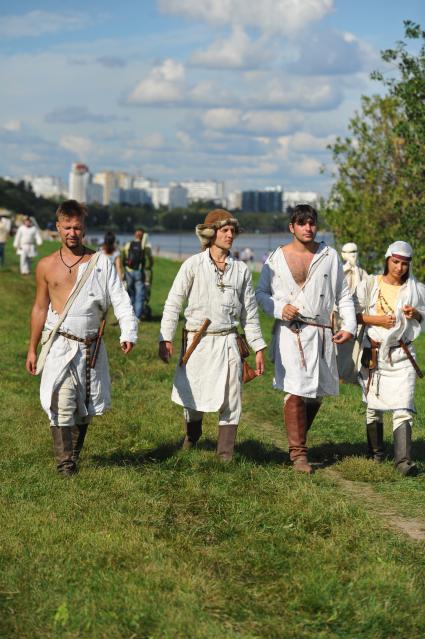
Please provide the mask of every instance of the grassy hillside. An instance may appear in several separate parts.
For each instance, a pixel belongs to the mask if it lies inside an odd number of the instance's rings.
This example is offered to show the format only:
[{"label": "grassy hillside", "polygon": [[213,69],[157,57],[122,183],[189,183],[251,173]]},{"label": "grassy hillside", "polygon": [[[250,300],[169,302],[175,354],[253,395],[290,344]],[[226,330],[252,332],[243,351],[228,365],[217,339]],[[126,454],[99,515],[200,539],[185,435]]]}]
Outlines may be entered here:
[{"label": "grassy hillside", "polygon": [[[187,453],[179,450],[183,434],[182,410],[169,401],[174,364],[167,366],[157,359],[157,339],[162,303],[179,265],[166,260],[157,260],[152,301],[154,322],[142,324],[138,346],[126,359],[119,350],[118,328],[109,324],[106,335],[113,382],[113,409],[91,424],[79,474],[68,481],[56,476],[47,421],[38,400],[39,380],[24,372],[30,310],[34,294],[34,280],[19,276],[17,262],[8,245],[7,268],[0,272],[2,350],[0,360],[0,383],[2,450],[0,465],[0,637],[22,639],[215,638],[286,638],[303,639],[425,637],[425,573],[424,544],[389,528],[377,505],[388,503],[401,519],[423,515],[425,484],[425,382],[418,383],[414,454],[423,474],[406,480],[395,473],[390,460],[378,468],[364,458],[364,412],[358,388],[342,386],[340,397],[326,399],[310,435],[312,459],[319,464],[312,478],[295,474],[287,462],[286,444],[281,421],[282,395],[271,389],[271,365],[265,377],[246,386],[235,462],[224,467],[215,460],[216,414],[205,419],[205,434],[198,448]],[[336,477],[352,481],[359,489],[356,496],[347,497]],[[419,340],[420,363],[425,364],[425,340]],[[372,491],[373,499],[362,497],[362,486]],[[269,337],[270,321],[263,317],[264,332]],[[42,253],[50,252],[55,245],[43,245]],[[386,426],[390,454],[391,429]]]}]

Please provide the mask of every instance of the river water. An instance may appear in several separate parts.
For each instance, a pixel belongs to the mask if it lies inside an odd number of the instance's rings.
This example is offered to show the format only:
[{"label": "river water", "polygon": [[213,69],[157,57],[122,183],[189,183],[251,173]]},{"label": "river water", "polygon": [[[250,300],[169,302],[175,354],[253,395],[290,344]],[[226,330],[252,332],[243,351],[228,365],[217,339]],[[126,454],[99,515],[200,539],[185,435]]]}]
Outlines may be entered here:
[{"label": "river water", "polygon": [[[200,244],[198,239],[194,233],[180,233],[156,233],[148,234],[154,255],[166,257],[172,256],[183,259],[190,255],[200,251]],[[254,233],[245,233],[236,237],[232,250],[241,253],[246,246],[251,249],[254,254],[254,262],[262,262],[263,256],[281,245],[289,243],[293,236],[289,233],[272,233],[268,234]],[[332,233],[319,233],[316,237],[317,241],[323,240],[332,247],[334,243]],[[131,234],[123,234],[117,233],[117,240],[120,246],[134,238]],[[94,243],[101,243],[104,236],[89,231],[87,235],[90,240]]]}]

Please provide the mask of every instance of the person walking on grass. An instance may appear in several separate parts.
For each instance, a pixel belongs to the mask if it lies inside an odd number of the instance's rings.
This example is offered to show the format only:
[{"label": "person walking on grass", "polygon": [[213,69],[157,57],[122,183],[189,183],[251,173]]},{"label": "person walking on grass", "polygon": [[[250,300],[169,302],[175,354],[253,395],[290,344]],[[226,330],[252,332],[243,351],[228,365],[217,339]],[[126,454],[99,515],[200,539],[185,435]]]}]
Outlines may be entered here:
[{"label": "person walking on grass", "polygon": [[[354,304],[345,279],[343,268],[336,251],[322,242],[315,242],[317,230],[317,212],[311,205],[301,204],[296,206],[290,220],[289,229],[292,235],[292,242],[275,250],[268,259],[263,267],[256,293],[257,301],[267,314],[275,318],[271,351],[275,367],[274,387],[285,392],[283,411],[288,440],[290,458],[295,470],[310,473],[312,469],[307,456],[307,434],[320,407],[323,396],[339,394],[339,383],[334,344],[341,344],[351,339],[356,332],[357,325]],[[331,316],[336,304],[342,323],[341,329],[333,336]]]},{"label": "person walking on grass", "polygon": [[[67,200],[60,205],[56,213],[56,225],[62,246],[51,255],[40,260],[36,269],[36,296],[31,315],[31,332],[26,364],[27,371],[33,375],[42,371],[40,390],[41,405],[49,417],[58,472],[64,477],[76,473],[76,465],[88,427],[94,415],[101,415],[110,406],[110,381],[106,351],[101,338],[102,319],[111,303],[121,329],[121,348],[125,355],[131,351],[137,338],[137,322],[127,293],[114,267],[105,255],[94,252],[83,244],[86,225],[86,207],[74,200]],[[37,362],[36,352],[40,340],[43,346]]]},{"label": "person walking on grass", "polygon": [[366,327],[360,377],[366,409],[366,426],[369,456],[378,463],[384,460],[383,423],[383,412],[392,412],[394,447],[394,465],[402,475],[417,475],[417,468],[411,459],[411,443],[413,416],[415,412],[414,397],[416,378],[422,374],[417,364],[413,342],[424,329],[425,305],[425,286],[417,281],[412,272],[411,264],[413,252],[409,243],[398,240],[389,246],[385,256],[385,267],[382,275],[371,276],[360,284],[357,290],[358,299],[362,312],[357,318]]},{"label": "person walking on grass", "polygon": [[22,224],[17,231],[13,243],[16,252],[20,257],[20,271],[21,275],[30,275],[31,271],[32,259],[37,256],[37,248],[35,247],[42,245],[42,237],[39,229],[33,222],[30,216],[26,216]]},{"label": "person walking on grass", "polygon": [[185,449],[193,447],[201,437],[203,413],[219,411],[219,427],[217,453],[220,460],[226,462],[232,460],[237,429],[241,415],[242,363],[237,336],[237,327],[239,323],[246,334],[247,341],[255,353],[257,375],[262,375],[264,371],[263,350],[266,346],[262,336],[250,271],[246,264],[234,259],[230,251],[235,236],[239,229],[239,222],[226,210],[216,209],[209,212],[203,224],[196,225],[196,233],[201,243],[203,251],[187,259],[180,268],[165,303],[160,332],[159,357],[167,363],[173,352],[173,343],[181,309],[187,303],[184,314],[186,319],[182,352],[187,357],[195,344],[195,348],[187,360],[182,360],[176,369],[172,394],[172,400],[183,407],[186,426]]}]

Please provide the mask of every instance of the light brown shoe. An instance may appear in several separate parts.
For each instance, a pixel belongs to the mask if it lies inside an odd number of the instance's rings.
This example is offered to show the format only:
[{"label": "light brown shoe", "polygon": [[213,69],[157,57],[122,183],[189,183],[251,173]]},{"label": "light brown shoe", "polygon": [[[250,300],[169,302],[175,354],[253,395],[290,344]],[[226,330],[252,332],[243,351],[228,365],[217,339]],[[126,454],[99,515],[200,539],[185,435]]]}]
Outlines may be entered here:
[{"label": "light brown shoe", "polygon": [[312,474],[313,470],[312,466],[308,463],[308,460],[306,456],[302,456],[295,458],[293,461],[293,469],[296,471],[303,472],[308,474]]}]

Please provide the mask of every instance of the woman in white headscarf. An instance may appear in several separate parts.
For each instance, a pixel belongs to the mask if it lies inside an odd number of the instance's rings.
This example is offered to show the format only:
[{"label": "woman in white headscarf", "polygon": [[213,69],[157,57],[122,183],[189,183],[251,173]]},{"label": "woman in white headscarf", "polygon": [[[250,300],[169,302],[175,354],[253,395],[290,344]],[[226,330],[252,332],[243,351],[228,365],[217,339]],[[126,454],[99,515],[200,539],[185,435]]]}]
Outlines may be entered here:
[{"label": "woman in white headscarf", "polygon": [[416,362],[413,342],[425,327],[425,286],[417,281],[412,273],[411,264],[413,252],[408,242],[398,241],[390,245],[385,255],[385,267],[383,275],[371,276],[358,285],[357,293],[362,313],[357,319],[366,326],[363,347],[362,367],[359,375],[367,408],[366,420],[369,454],[377,463],[384,459],[383,434],[383,411],[391,411],[393,419],[394,460],[397,470],[404,475],[415,475],[418,469],[411,460],[411,440],[413,416],[415,412],[414,399],[416,377],[422,375]]}]

